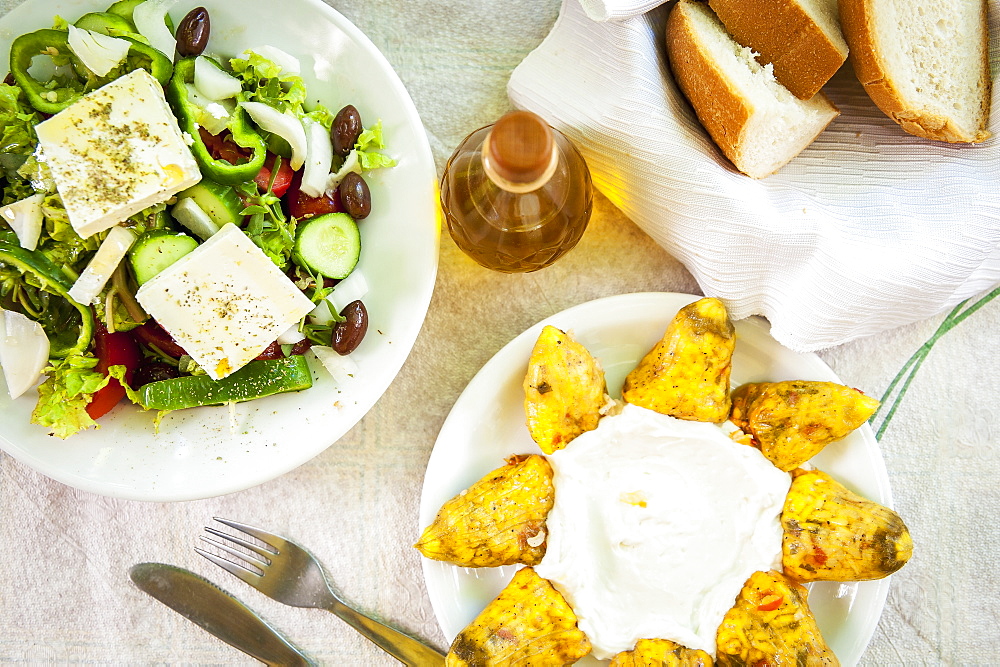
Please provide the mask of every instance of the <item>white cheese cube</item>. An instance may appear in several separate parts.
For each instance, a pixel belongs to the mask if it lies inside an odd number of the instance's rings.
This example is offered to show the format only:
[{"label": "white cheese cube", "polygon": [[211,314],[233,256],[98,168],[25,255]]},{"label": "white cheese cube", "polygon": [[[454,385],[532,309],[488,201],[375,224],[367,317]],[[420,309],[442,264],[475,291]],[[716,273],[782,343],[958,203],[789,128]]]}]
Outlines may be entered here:
[{"label": "white cheese cube", "polygon": [[230,223],[194,250],[142,285],[135,296],[142,306],[213,379],[223,378],[251,361],[291,326],[312,310],[313,304],[275,264],[236,226]]},{"label": "white cheese cube", "polygon": [[146,70],[138,69],[92,92],[54,116],[36,126],[41,158],[48,165],[73,227],[82,238],[109,228],[151,205],[163,202],[178,192],[198,182],[202,176],[165,99],[160,85]]}]

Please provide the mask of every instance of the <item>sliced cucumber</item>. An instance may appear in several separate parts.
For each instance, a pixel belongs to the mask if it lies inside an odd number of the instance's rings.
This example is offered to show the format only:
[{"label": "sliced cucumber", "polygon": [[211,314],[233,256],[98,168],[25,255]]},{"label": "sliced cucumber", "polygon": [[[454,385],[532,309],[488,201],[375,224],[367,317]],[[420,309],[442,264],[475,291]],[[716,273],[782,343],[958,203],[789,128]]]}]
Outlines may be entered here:
[{"label": "sliced cucumber", "polygon": [[176,221],[200,238],[206,240],[218,232],[220,228],[215,222],[198,204],[194,198],[188,197],[179,200],[171,209],[171,215]]},{"label": "sliced cucumber", "polygon": [[203,178],[200,182],[178,194],[178,200],[189,198],[193,199],[198,205],[213,221],[220,228],[226,224],[231,223],[239,225],[244,217],[240,214],[244,207],[240,198],[232,187],[214,182]]},{"label": "sliced cucumber", "polygon": [[155,230],[146,233],[136,241],[129,253],[129,259],[137,282],[141,285],[190,252],[198,246],[198,241],[184,233],[176,233],[165,230]]},{"label": "sliced cucumber", "polygon": [[359,230],[354,220],[345,213],[330,213],[311,218],[299,227],[296,237],[293,253],[293,258],[296,263],[321,275],[335,279],[345,278],[351,273],[359,260],[361,245]]}]

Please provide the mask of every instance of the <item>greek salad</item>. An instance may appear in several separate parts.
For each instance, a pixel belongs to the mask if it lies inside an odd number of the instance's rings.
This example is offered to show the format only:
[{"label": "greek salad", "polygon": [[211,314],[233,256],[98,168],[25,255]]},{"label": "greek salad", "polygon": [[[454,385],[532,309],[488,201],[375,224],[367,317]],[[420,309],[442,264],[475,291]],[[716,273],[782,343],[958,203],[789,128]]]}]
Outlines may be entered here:
[{"label": "greek salad", "polygon": [[358,225],[373,209],[366,173],[396,164],[384,151],[381,122],[367,126],[351,104],[335,112],[309,100],[297,58],[265,44],[226,56],[211,52],[211,16],[202,6],[192,9],[175,26],[168,12],[177,0],[119,0],[106,9],[16,37],[10,48],[10,72],[0,86],[0,364],[12,399],[37,386],[38,399],[30,420],[62,439],[89,427],[124,399],[155,412],[244,401],[310,387],[313,379],[303,355],[310,350],[336,378],[354,372],[349,356],[366,335],[368,318],[362,299],[368,288],[356,268],[362,247]]}]

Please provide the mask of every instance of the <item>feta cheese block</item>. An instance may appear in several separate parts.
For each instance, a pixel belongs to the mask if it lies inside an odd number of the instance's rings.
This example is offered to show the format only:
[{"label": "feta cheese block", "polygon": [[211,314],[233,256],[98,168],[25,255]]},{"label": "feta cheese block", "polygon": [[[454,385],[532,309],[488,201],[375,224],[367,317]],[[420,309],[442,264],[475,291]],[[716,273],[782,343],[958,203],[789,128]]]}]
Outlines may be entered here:
[{"label": "feta cheese block", "polygon": [[313,309],[314,305],[294,284],[236,225],[230,223],[195,249],[142,285],[135,296],[139,303],[213,379],[221,379],[244,366]]},{"label": "feta cheese block", "polygon": [[138,69],[89,94],[36,127],[41,159],[48,165],[72,225],[83,238],[107,229],[149,206],[165,201],[178,192],[197,183],[201,178],[199,168],[165,99],[160,85],[146,70]]}]

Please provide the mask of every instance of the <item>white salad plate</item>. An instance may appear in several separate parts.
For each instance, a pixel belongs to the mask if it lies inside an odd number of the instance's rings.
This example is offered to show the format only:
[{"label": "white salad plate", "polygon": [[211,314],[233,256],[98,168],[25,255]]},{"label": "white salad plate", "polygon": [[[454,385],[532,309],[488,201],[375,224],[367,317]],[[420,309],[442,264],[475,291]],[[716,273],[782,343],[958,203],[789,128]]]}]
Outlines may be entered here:
[{"label": "white salad plate", "polygon": [[[170,12],[175,24],[195,6],[205,6],[210,13],[212,30],[208,53],[232,57],[249,48],[270,44],[299,58],[310,100],[318,100],[335,112],[348,103],[358,108],[366,127],[382,119],[387,153],[399,164],[365,175],[372,193],[373,213],[361,223],[362,251],[359,267],[370,288],[364,300],[369,316],[368,335],[351,357],[359,367],[354,376],[339,385],[315,363],[312,389],[221,408],[198,408],[173,412],[164,418],[156,434],[152,416],[125,402],[100,421],[102,428],[81,432],[63,441],[28,421],[37,396],[32,391],[12,402],[4,391],[0,401],[0,449],[53,479],[83,490],[121,498],[154,501],[178,501],[212,497],[252,487],[290,471],[324,451],[354,426],[384,393],[409,354],[425,316],[435,282],[440,228],[437,215],[436,171],[423,127],[408,93],[386,59],[356,26],[320,0],[179,1]],[[0,19],[0,42],[7,44],[19,34],[51,26],[54,14],[72,21],[88,11],[104,11],[112,0],[29,0]],[[0,67],[6,73],[8,53],[0,53]]]},{"label": "white salad plate", "polygon": [[[500,465],[512,454],[541,453],[525,426],[523,382],[532,348],[543,326],[550,324],[572,333],[600,362],[605,371],[609,393],[618,399],[625,376],[662,336],[678,309],[701,297],[671,293],[638,293],[609,297],[581,304],[549,317],[523,332],[498,352],[470,382],[453,407],[438,436],[427,467],[420,506],[420,528],[430,525],[442,504]],[[827,643],[845,666],[858,663],[878,623],[889,588],[889,579],[870,582],[818,583],[810,585],[809,602]],[[424,577],[434,611],[447,640],[451,641],[505,586],[518,566],[498,568],[462,568],[423,558]],[[812,380],[840,382],[831,369],[815,355],[792,352],[772,339],[765,320],[753,318],[736,322],[737,339],[732,369],[732,387],[751,381]],[[885,465],[871,428],[866,424],[848,437],[825,448],[811,463],[871,500],[891,506],[891,493]]]}]

